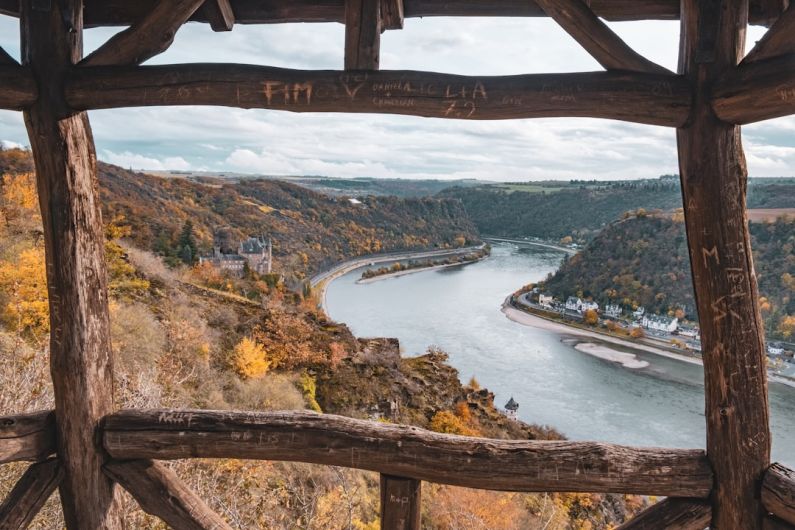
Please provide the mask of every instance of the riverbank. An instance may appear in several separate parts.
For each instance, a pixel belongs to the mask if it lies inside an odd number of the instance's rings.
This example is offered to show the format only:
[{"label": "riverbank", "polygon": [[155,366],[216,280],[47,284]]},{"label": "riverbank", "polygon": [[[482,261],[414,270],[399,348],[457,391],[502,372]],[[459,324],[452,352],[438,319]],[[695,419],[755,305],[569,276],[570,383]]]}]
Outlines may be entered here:
[{"label": "riverbank", "polygon": [[[558,334],[585,338],[596,339],[602,342],[610,343],[627,348],[641,351],[687,363],[703,366],[703,362],[697,358],[671,352],[663,349],[618,338],[613,336],[568,325],[517,309],[511,305],[509,296],[503,303],[501,311],[508,319],[519,324],[553,332]],[[643,367],[632,364],[632,359],[625,357],[626,353],[614,351],[607,352],[589,347],[579,348],[575,347],[578,351],[610,361],[619,363],[628,368],[637,369]],[[795,381],[790,379],[773,374],[768,374],[769,381],[781,384],[795,388]],[[627,367],[627,362],[632,365]]]},{"label": "riverbank", "polygon": [[365,266],[388,262],[406,260],[428,258],[435,258],[467,254],[481,250],[486,247],[486,242],[480,245],[451,249],[430,250],[396,253],[387,253],[356,258],[339,264],[327,270],[317,274],[310,279],[310,285],[317,295],[322,309],[327,311],[326,296],[326,288],[331,281],[354,270]]},{"label": "riverbank", "polygon": [[578,251],[574,249],[554,244],[534,241],[510,239],[493,237],[483,237],[484,240],[505,243],[529,245],[557,250],[574,256]]},{"label": "riverbank", "polygon": [[361,278],[354,283],[358,284],[367,284],[379,281],[417,273],[443,269],[458,266],[462,266],[478,262],[488,256],[483,256],[483,257],[473,260],[455,263],[451,263],[403,270],[391,273],[382,274],[368,278]]}]

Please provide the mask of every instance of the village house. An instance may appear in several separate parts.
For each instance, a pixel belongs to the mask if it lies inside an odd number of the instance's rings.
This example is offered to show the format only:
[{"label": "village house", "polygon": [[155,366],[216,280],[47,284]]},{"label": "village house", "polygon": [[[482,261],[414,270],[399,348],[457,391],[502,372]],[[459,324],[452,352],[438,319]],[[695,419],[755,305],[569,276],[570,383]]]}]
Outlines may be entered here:
[{"label": "village house", "polygon": [[622,314],[622,309],[620,305],[616,304],[609,304],[605,306],[604,315],[612,318],[619,318]]},{"label": "village house", "polygon": [[678,325],[678,318],[671,318],[666,316],[654,315],[644,315],[641,321],[641,326],[646,329],[666,332],[671,333],[677,329]]},{"label": "village house", "polygon": [[599,311],[599,305],[597,302],[593,301],[582,301],[580,308],[580,311],[583,313],[589,310],[598,311]]},{"label": "village house", "polygon": [[264,238],[252,237],[240,242],[236,253],[223,253],[219,247],[214,247],[212,256],[203,256],[199,258],[200,264],[209,263],[217,269],[239,276],[243,274],[247,265],[250,270],[260,274],[268,274],[272,272],[272,244],[270,240],[266,242]]},{"label": "village house", "polygon": [[575,311],[580,311],[582,304],[582,300],[577,297],[570,296],[567,300],[565,304],[566,310]]},{"label": "village house", "polygon": [[639,306],[633,313],[633,317],[637,320],[639,320],[644,316],[645,312],[645,308],[643,306]]},{"label": "village house", "polygon": [[539,305],[543,307],[550,308],[551,308],[554,299],[553,297],[548,295],[540,294],[539,297]]}]

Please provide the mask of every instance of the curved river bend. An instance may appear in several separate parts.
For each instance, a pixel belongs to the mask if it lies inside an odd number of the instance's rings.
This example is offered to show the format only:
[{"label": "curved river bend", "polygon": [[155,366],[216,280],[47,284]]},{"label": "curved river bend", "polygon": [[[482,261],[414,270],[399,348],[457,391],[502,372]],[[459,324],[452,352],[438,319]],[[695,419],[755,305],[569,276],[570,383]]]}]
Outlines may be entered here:
[{"label": "curved river bend", "polygon": [[[332,319],[348,324],[357,337],[397,337],[406,355],[422,354],[429,345],[436,345],[450,353],[450,361],[465,382],[472,376],[496,394],[495,403],[502,406],[511,395],[520,403],[519,417],[526,422],[551,425],[573,440],[596,440],[635,445],[692,448],[705,446],[705,431],[702,367],[639,351],[633,353],[651,365],[643,370],[630,370],[575,350],[572,337],[515,323],[505,317],[499,308],[507,295],[524,284],[537,281],[558,269],[563,253],[537,247],[496,244],[489,259],[467,266],[419,273],[365,284],[356,284],[361,268],[332,281],[326,294],[327,311]],[[795,388],[773,383],[770,389],[774,460],[795,465]]]}]

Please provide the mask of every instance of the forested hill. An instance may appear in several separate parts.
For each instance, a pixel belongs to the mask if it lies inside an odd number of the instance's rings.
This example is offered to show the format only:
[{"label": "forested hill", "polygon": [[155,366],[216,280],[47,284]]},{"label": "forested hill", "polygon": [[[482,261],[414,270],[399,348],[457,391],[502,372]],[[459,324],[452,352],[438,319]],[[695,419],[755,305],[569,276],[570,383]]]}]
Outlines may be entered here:
[{"label": "forested hill", "polygon": [[[104,216],[108,220],[120,215],[125,217],[124,223],[131,226],[134,243],[141,248],[154,251],[168,259],[177,260],[180,255],[179,237],[189,220],[198,245],[198,252],[209,252],[214,244],[228,250],[236,250],[239,239],[253,235],[262,235],[273,239],[276,270],[308,276],[333,263],[360,255],[380,252],[468,245],[478,241],[477,231],[459,201],[454,199],[377,197],[362,198],[360,203],[343,197],[330,197],[293,184],[274,180],[244,180],[237,182],[208,179],[198,181],[181,178],[164,178],[130,171],[100,162],[99,171]],[[8,172],[33,171],[29,153],[19,150],[0,151],[0,174]]]},{"label": "forested hill", "polygon": [[[549,239],[560,239],[570,235],[575,241],[584,242],[590,240],[605,226],[621,217],[626,212],[642,208],[646,210],[671,210],[682,206],[679,180],[671,177],[636,181],[601,183],[589,182],[577,183],[559,182],[555,188],[548,181],[544,186],[492,185],[468,188],[454,187],[442,192],[437,196],[460,199],[481,233],[485,235],[508,237],[522,237],[531,236]],[[778,181],[750,179],[748,204],[750,208],[776,208],[795,207],[795,183],[790,179]]]},{"label": "forested hill", "polygon": [[[632,217],[612,224],[606,228],[582,251],[565,262],[558,272],[543,282],[542,289],[562,300],[571,295],[593,298],[603,306],[608,303],[618,303],[628,307],[643,306],[654,313],[671,314],[683,308],[690,318],[696,318],[694,297],[684,225],[680,215],[675,217],[649,216]],[[759,282],[761,303],[769,336],[776,338],[791,338],[795,334],[795,219],[780,219],[775,222],[751,223],[752,245]]]}]

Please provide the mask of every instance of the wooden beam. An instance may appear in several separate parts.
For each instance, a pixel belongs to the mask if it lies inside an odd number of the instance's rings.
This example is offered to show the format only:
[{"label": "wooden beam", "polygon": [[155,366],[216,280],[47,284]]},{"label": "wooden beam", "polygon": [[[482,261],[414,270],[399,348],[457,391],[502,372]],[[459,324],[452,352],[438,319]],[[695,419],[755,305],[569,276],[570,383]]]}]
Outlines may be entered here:
[{"label": "wooden beam", "polygon": [[205,0],[160,0],[155,7],[140,20],[127,29],[115,35],[81,62],[82,66],[137,65],[165,51],[171,45],[178,30],[202,4]]},{"label": "wooden beam", "polygon": [[[231,0],[239,24],[261,24],[291,22],[344,22],[344,0]],[[546,16],[542,9],[531,0],[404,0],[405,17],[457,16],[496,17],[541,17]],[[638,1],[616,0],[590,0],[589,5],[598,16],[609,21],[644,20],[650,19],[675,20],[679,18],[679,0],[654,0]],[[153,9],[156,0],[86,0],[86,27],[105,26],[129,26]],[[769,0],[750,0],[750,21],[754,24],[769,25],[783,9],[777,13],[771,12],[768,6]],[[18,0],[0,0],[0,14],[15,16],[19,15]],[[207,22],[207,17],[200,12],[191,17],[192,21]]]},{"label": "wooden beam", "polygon": [[306,412],[228,412],[164,410],[137,411],[129,409],[106,417],[103,437],[106,450],[115,458],[179,459],[184,458],[238,458],[293,461],[357,468],[390,475],[474,488],[520,491],[606,492],[706,497],[712,488],[712,475],[702,451],[628,447],[592,442],[495,440],[438,434],[413,427],[380,423]]},{"label": "wooden beam", "polygon": [[622,70],[660,74],[671,74],[669,70],[650,61],[636,52],[630,47],[602,21],[595,14],[583,0],[536,0],[537,4],[607,70]]},{"label": "wooden beam", "polygon": [[56,488],[57,488],[63,478],[63,471],[58,460],[54,458],[44,462],[33,464],[29,467],[10,492],[0,506],[0,530],[23,530],[27,528]]},{"label": "wooden beam", "polygon": [[795,3],[791,3],[789,7],[778,19],[759,41],[755,45],[742,61],[745,64],[795,52]]},{"label": "wooden beam", "polygon": [[691,265],[701,331],[706,397],[707,453],[715,473],[712,528],[761,529],[765,511],[759,498],[759,484],[770,463],[770,437],[764,328],[758,306],[758,290],[746,215],[747,174],[739,127],[717,120],[710,105],[710,86],[736,66],[743,55],[748,2],[682,0],[682,17],[680,68],[690,79],[695,90],[692,114],[687,124],[677,131],[684,208]]},{"label": "wooden beam", "polygon": [[790,524],[795,526],[795,472],[780,464],[773,464],[765,475],[762,487],[762,502],[767,511]]},{"label": "wooden beam", "polygon": [[690,87],[683,77],[616,72],[478,77],[408,71],[391,71],[350,73],[338,71],[305,71],[241,65],[201,64],[121,68],[79,69],[73,72],[67,88],[67,100],[72,108],[82,110],[136,106],[211,105],[310,112],[383,113],[455,119],[492,120],[543,117],[585,117],[606,118],[668,126],[684,125],[689,113],[691,96]]},{"label": "wooden beam", "polygon": [[380,526],[382,530],[421,530],[421,482],[417,480],[391,476],[381,474],[380,479]]},{"label": "wooden beam", "polygon": [[212,30],[218,32],[230,31],[234,28],[235,20],[234,11],[229,0],[206,0],[202,7],[202,12],[209,22]]},{"label": "wooden beam", "polygon": [[13,66],[19,66],[19,63],[12,57],[0,46],[0,65]]},{"label": "wooden beam", "polygon": [[146,460],[132,460],[128,461],[111,461],[104,466],[107,474],[126,489],[136,500],[144,511],[161,519],[175,530],[232,530],[230,526],[181,481],[173,471],[159,463]]},{"label": "wooden beam", "polygon": [[765,518],[763,525],[763,530],[795,530],[795,525],[792,525],[773,516],[769,516]]},{"label": "wooden beam", "polygon": [[404,26],[404,0],[381,0],[381,27],[382,31],[387,30],[391,30],[402,29]]},{"label": "wooden beam", "polygon": [[617,530],[703,530],[710,525],[712,509],[708,501],[694,499],[670,497],[651,506],[617,528]]},{"label": "wooden beam", "polygon": [[100,210],[95,149],[87,114],[73,114],[64,101],[64,79],[82,55],[82,0],[63,0],[48,2],[22,0],[21,36],[23,64],[29,65],[38,81],[40,93],[38,100],[24,115],[35,164],[38,194],[43,224],[50,316],[50,354],[55,406],[57,452],[65,473],[60,492],[67,529],[122,529],[122,523],[113,483],[101,470],[105,457],[97,430],[101,418],[113,410],[113,381],[104,248],[104,231]]},{"label": "wooden beam", "polygon": [[378,70],[380,57],[381,13],[381,0],[346,0],[345,41],[345,70]]},{"label": "wooden beam", "polygon": [[35,413],[0,417],[0,464],[23,460],[43,460],[55,453],[55,419],[53,411],[45,411]]},{"label": "wooden beam", "polygon": [[712,107],[719,118],[727,123],[744,124],[785,116],[795,113],[795,63],[795,54],[783,56],[742,65],[738,68],[727,72],[715,85],[712,97]]},{"label": "wooden beam", "polygon": [[9,110],[22,110],[28,107],[34,103],[38,96],[38,87],[30,69],[25,67],[0,64],[0,109]]}]

